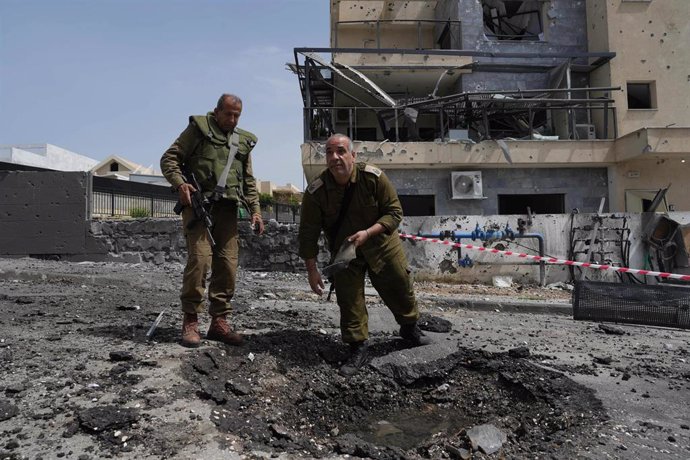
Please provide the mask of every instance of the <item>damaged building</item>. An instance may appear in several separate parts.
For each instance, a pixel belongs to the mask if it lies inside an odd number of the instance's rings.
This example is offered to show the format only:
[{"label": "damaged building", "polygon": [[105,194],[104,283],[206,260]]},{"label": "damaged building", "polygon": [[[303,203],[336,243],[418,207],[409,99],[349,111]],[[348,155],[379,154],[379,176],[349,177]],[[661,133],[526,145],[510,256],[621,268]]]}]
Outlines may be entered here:
[{"label": "damaged building", "polygon": [[325,167],[324,142],[331,133],[345,133],[354,139],[361,159],[382,167],[397,187],[406,216],[523,214],[528,211],[544,214],[568,213],[576,208],[581,212],[641,212],[647,210],[657,190],[671,185],[659,210],[690,211],[690,198],[683,192],[690,166],[690,96],[689,11],[685,0],[646,1],[612,0],[446,0],[428,1],[332,0],[330,48],[296,48],[290,68],[297,74],[304,103],[304,142],[301,147],[302,165],[308,182]]}]

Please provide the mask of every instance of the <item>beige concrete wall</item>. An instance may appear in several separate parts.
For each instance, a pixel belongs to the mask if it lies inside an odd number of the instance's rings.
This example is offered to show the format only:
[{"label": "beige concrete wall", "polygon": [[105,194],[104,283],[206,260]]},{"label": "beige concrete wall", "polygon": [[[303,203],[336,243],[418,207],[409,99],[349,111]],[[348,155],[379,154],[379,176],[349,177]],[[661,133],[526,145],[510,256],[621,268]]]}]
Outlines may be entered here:
[{"label": "beige concrete wall", "polygon": [[[419,142],[394,143],[390,142],[356,142],[355,146],[361,160],[376,164],[385,169],[426,169],[456,167],[507,168],[512,167],[545,167],[556,166],[563,167],[606,166],[615,163],[614,141],[595,140],[593,141],[507,141],[513,165],[508,163],[502,151],[495,141],[484,141],[480,143],[449,142],[443,143]],[[313,142],[302,145],[302,162],[308,183],[325,167],[325,150],[323,144]]]},{"label": "beige concrete wall", "polygon": [[655,191],[672,184],[666,195],[667,203],[678,211],[690,211],[690,196],[687,192],[688,177],[690,177],[690,161],[679,158],[645,158],[620,163],[609,170],[609,179],[616,184],[615,191],[611,196],[612,208],[634,212],[640,211],[628,205],[626,209],[626,191]]},{"label": "beige concrete wall", "polygon": [[[628,110],[626,91],[613,93],[618,109],[619,136],[644,127],[662,127],[672,124],[679,126],[690,126],[688,115],[690,111],[690,37],[690,3],[686,0],[670,0],[643,2],[633,2],[621,0],[589,0],[587,4],[588,10],[588,34],[591,40],[590,50],[603,51],[607,40],[609,50],[616,52],[617,56],[611,61],[610,70],[611,84],[625,89],[627,82],[654,82],[656,90],[656,109]],[[606,15],[606,24],[602,24],[602,15]],[[607,29],[607,39],[603,39],[604,29]],[[602,76],[603,70],[596,75]]]}]

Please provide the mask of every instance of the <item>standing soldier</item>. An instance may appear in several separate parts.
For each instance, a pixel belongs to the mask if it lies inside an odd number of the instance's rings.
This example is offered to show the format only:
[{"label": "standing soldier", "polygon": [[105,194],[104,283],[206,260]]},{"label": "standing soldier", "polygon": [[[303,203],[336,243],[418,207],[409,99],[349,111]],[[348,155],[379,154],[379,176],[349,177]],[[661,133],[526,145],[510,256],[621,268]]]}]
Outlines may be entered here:
[{"label": "standing soldier", "polygon": [[[196,347],[201,343],[198,325],[198,313],[202,313],[207,274],[210,268],[211,274],[208,290],[209,310],[211,322],[206,338],[232,345],[242,345],[243,337],[232,330],[226,318],[232,309],[230,302],[234,294],[238,259],[238,206],[245,203],[252,215],[252,224],[262,234],[264,229],[250,154],[257,141],[257,136],[236,127],[242,111],[242,100],[233,94],[222,94],[215,109],[205,115],[191,116],[187,127],[164,154],[161,159],[162,173],[178,193],[180,202],[183,206],[182,216],[188,254],[180,297],[182,310],[184,314],[181,342],[183,346]],[[195,222],[195,214],[191,204],[191,196],[197,189],[184,178],[194,174],[203,195],[210,198],[209,212],[212,224],[210,232],[201,221]],[[211,237],[215,243],[213,247]]]},{"label": "standing soldier", "polygon": [[406,260],[397,230],[402,218],[402,208],[394,187],[381,170],[365,163],[357,163],[351,140],[345,135],[335,134],[326,141],[327,169],[309,186],[303,198],[299,235],[299,255],[305,260],[310,288],[320,296],[326,287],[317,268],[318,240],[323,229],[332,251],[348,242],[356,247],[356,258],[350,261],[347,268],[334,274],[333,280],[341,317],[340,322],[342,340],[350,345],[350,357],[340,370],[343,375],[352,375],[367,361],[368,317],[364,293],[365,273],[369,274],[371,282],[400,325],[400,335],[411,347],[430,343],[417,326],[419,314]]}]

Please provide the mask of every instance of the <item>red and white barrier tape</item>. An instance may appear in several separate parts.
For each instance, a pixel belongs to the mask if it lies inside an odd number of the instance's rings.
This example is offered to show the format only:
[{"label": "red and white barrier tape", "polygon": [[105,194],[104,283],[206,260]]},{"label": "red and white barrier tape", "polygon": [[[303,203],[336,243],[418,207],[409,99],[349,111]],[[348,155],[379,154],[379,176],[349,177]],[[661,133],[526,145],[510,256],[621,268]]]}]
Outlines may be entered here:
[{"label": "red and white barrier tape", "polygon": [[685,275],[647,270],[613,266],[567,260],[515,252],[507,251],[460,243],[453,242],[452,240],[442,240],[434,238],[430,238],[401,233],[399,238],[442,244],[451,247],[462,248],[484,252],[518,257],[553,264],[558,264],[590,268],[597,270],[604,270],[643,275],[645,276],[666,278],[686,281],[690,281],[690,275]]}]

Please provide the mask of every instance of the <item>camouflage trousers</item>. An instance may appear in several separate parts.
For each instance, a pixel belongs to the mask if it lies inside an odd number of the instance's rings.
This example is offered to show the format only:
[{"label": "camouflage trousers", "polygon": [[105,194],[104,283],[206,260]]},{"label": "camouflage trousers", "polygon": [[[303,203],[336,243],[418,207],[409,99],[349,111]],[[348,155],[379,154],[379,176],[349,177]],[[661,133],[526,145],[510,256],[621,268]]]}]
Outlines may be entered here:
[{"label": "camouflage trousers", "polygon": [[[232,308],[230,301],[234,295],[238,262],[238,224],[236,203],[228,200],[223,200],[213,205],[210,211],[213,224],[212,234],[217,246],[212,249],[206,228],[202,222],[196,222],[188,229],[188,225],[194,218],[192,207],[184,207],[182,215],[188,254],[183,277],[183,283],[180,297],[182,310],[187,313],[200,313],[204,311],[204,296],[208,282],[208,309],[211,316],[225,315],[231,312]],[[210,269],[210,279],[207,278]]]},{"label": "camouflage trousers", "polygon": [[407,261],[401,249],[399,254],[387,263],[379,273],[374,273],[360,256],[351,261],[346,269],[339,272],[335,275],[335,290],[340,311],[340,324],[343,341],[347,343],[356,342],[367,340],[369,335],[368,322],[368,313],[365,303],[365,274],[368,273],[371,282],[385,304],[393,314],[396,321],[399,325],[415,323],[419,318],[419,313],[411,279],[407,267]]}]

